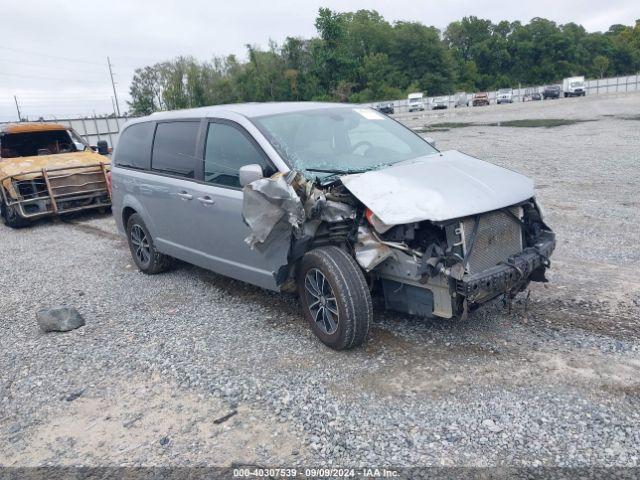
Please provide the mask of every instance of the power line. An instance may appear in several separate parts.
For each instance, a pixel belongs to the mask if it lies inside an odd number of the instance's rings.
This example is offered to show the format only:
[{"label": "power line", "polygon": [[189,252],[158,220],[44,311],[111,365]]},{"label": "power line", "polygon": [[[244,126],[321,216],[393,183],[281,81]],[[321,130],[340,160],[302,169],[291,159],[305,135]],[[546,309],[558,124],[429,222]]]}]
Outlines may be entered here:
[{"label": "power line", "polygon": [[[38,67],[43,68],[59,68],[61,64],[57,64],[51,63],[38,61],[38,63],[28,62],[11,58],[0,58],[0,62],[4,64],[8,63],[22,65]],[[64,68],[67,69],[71,68],[85,71],[89,69],[95,68],[96,70],[99,68],[98,65],[93,66],[81,65],[70,65],[72,66],[65,65]]]},{"label": "power line", "polygon": [[66,77],[67,78],[59,77],[48,77],[32,75],[25,75],[8,73],[0,72],[0,75],[17,77],[24,78],[31,78],[49,80],[56,80],[69,81],[87,83],[104,83],[104,81],[93,80],[73,79]]},{"label": "power line", "polygon": [[45,54],[38,52],[31,51],[13,48],[8,47],[0,46],[0,49],[5,50],[18,52],[27,54],[40,56],[44,58],[49,58],[69,61],[72,62],[88,64],[97,65],[102,65],[101,63],[83,60],[67,57]]}]

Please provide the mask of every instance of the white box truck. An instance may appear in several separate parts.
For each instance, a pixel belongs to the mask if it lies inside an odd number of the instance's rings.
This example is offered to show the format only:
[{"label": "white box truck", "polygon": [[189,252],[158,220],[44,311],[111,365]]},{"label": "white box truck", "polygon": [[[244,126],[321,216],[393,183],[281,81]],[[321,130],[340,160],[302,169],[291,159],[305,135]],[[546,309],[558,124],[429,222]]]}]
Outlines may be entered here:
[{"label": "white box truck", "polygon": [[577,96],[586,96],[585,80],[584,76],[577,76],[575,77],[568,77],[563,80],[563,89],[564,97]]},{"label": "white box truck", "polygon": [[408,96],[408,106],[409,112],[418,111],[424,111],[423,93],[419,92],[414,93],[410,93]]}]

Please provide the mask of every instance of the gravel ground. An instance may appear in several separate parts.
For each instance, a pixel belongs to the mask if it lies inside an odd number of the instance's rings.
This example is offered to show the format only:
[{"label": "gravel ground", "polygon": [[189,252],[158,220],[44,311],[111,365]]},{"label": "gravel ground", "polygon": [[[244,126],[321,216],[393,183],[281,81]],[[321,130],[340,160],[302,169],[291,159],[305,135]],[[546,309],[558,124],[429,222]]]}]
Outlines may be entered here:
[{"label": "gravel ground", "polygon": [[[0,424],[1,466],[62,465],[258,465],[427,466],[639,466],[640,433],[640,289],[637,226],[640,222],[640,121],[622,118],[640,110],[640,94],[629,94],[487,107],[401,118],[414,127],[441,122],[494,122],[502,119],[569,118],[594,121],[550,128],[471,126],[431,132],[441,149],[455,148],[532,176],[559,241],[548,285],[534,284],[527,311],[521,297],[510,312],[498,301],[470,315],[466,321],[423,320],[382,310],[380,302],[367,346],[341,354],[325,348],[307,329],[294,296],[274,294],[182,263],[162,276],[143,276],[134,267],[110,216],[82,215],[65,222],[42,221],[20,232],[0,227]],[[34,312],[60,303],[77,307],[88,325],[69,333],[38,333]]]}]

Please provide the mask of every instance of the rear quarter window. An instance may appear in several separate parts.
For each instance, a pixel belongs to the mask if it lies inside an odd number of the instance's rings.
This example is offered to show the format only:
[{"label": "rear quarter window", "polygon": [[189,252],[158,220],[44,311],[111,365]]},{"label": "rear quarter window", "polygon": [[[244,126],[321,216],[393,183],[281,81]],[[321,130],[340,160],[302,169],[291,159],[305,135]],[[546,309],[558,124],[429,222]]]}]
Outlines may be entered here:
[{"label": "rear quarter window", "polygon": [[146,122],[132,125],[124,130],[119,138],[113,161],[115,165],[140,169],[150,169],[151,150],[153,135],[155,124],[152,122]]},{"label": "rear quarter window", "polygon": [[175,122],[164,122],[157,125],[155,136],[153,143],[152,162],[152,170],[194,179],[195,173],[196,161],[195,157],[196,145],[200,125],[199,121],[177,121]]}]

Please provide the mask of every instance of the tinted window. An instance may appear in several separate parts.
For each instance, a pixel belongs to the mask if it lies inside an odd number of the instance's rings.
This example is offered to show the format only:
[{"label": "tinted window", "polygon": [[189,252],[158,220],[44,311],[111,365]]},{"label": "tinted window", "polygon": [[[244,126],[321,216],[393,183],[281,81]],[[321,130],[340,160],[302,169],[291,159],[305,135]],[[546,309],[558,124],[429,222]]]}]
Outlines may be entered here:
[{"label": "tinted window", "polygon": [[151,155],[151,145],[155,123],[150,122],[131,125],[123,131],[119,138],[115,154],[114,161],[115,165],[144,169],[148,169]]},{"label": "tinted window", "polygon": [[199,122],[166,122],[168,123],[158,123],[153,144],[152,169],[163,172],[193,178],[195,170],[195,153],[197,136],[199,128]]},{"label": "tinted window", "polygon": [[263,153],[239,128],[223,123],[211,123],[208,128],[205,155],[204,178],[207,183],[233,187],[240,187],[239,178],[239,168],[245,165],[256,164],[261,166],[265,175],[270,175],[273,170],[266,159]]}]

